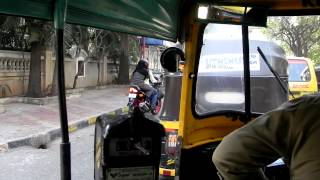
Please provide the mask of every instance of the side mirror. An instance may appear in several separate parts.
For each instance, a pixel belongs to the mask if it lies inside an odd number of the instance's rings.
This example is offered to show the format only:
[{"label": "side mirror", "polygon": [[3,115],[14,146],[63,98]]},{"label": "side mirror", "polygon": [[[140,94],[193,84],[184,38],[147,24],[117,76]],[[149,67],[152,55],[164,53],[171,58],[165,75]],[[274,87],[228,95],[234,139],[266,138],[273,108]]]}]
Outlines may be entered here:
[{"label": "side mirror", "polygon": [[160,60],[162,67],[170,72],[177,72],[178,70],[178,65],[180,61],[185,61],[185,59],[184,52],[180,49],[176,47],[171,47],[169,48],[168,48],[164,51],[163,51],[161,55]]}]

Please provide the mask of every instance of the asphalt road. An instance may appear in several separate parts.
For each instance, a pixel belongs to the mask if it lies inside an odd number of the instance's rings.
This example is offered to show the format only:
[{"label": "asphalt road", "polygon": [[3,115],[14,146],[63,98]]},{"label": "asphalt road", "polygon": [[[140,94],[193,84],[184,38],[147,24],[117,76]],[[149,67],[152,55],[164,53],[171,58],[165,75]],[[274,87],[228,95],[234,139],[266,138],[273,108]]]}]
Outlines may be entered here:
[{"label": "asphalt road", "polygon": [[[60,179],[60,154],[59,152],[61,139],[53,141],[46,149],[37,149],[30,147],[23,147],[14,149],[4,153],[0,153],[0,180],[56,180]],[[72,179],[77,180],[93,180],[93,157],[94,125],[80,130],[70,134],[70,138],[72,155]]]}]

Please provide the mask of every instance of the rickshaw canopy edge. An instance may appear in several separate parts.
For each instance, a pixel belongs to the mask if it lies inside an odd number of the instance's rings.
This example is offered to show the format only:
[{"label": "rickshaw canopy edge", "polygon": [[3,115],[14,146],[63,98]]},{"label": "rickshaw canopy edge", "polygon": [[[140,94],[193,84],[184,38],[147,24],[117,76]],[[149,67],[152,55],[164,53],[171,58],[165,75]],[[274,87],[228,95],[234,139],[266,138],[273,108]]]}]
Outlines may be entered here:
[{"label": "rickshaw canopy edge", "polygon": [[[320,8],[320,0],[194,0],[196,1],[188,0],[93,0],[67,0],[67,8],[66,23],[77,24],[137,35],[156,38],[176,42],[178,37],[181,37],[179,31],[184,31],[180,24],[183,20],[182,14],[186,15],[190,12],[183,12],[191,9],[182,7],[186,5],[192,5],[198,3],[207,3],[219,5],[259,7],[265,7],[270,10],[268,15],[280,15],[319,14]],[[48,20],[53,20],[54,4],[56,0],[0,0],[0,14],[4,14],[36,18]]]},{"label": "rickshaw canopy edge", "polygon": [[[126,33],[149,37],[152,37],[176,42],[177,38],[179,22],[178,18],[180,12],[181,0],[99,0],[67,0],[67,8],[66,23],[77,24],[116,31]],[[0,0],[0,13],[8,15],[20,16],[36,18],[47,20],[53,20],[54,4],[54,0]]]}]

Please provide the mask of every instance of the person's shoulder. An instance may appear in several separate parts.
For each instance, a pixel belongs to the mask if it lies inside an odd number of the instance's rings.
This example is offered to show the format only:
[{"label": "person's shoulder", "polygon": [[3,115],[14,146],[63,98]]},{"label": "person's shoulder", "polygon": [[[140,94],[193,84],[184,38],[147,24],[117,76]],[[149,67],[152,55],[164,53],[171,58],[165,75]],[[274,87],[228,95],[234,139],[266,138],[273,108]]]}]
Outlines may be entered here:
[{"label": "person's shoulder", "polygon": [[295,98],[291,100],[290,100],[286,103],[283,105],[288,106],[307,106],[312,105],[310,106],[316,105],[320,105],[320,94],[318,93],[314,93],[316,94],[311,94],[300,96],[302,97]]},{"label": "person's shoulder", "polygon": [[290,100],[291,103],[320,103],[320,94],[318,93],[313,93],[315,94],[310,94],[301,96],[301,97]]}]

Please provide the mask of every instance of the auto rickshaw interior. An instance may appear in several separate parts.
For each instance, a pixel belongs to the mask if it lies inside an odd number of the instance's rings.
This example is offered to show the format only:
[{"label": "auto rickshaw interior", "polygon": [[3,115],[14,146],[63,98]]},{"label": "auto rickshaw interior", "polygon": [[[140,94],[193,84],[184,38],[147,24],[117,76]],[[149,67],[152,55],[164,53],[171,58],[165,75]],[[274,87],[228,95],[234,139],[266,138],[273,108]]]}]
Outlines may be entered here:
[{"label": "auto rickshaw interior", "polygon": [[[211,160],[212,153],[223,137],[235,129],[240,127],[249,121],[266,112],[277,107],[287,100],[290,92],[288,85],[288,63],[284,49],[269,39],[261,37],[261,29],[267,25],[267,17],[272,16],[288,16],[313,15],[317,14],[316,10],[308,7],[307,2],[301,2],[300,6],[289,4],[278,4],[274,2],[268,5],[253,2],[240,6],[231,6],[236,4],[230,3],[212,4],[207,2],[197,4],[191,15],[185,29],[186,33],[185,42],[185,66],[182,78],[180,105],[180,112],[178,116],[173,116],[169,113],[165,114],[166,119],[172,117],[179,120],[178,141],[178,149],[175,170],[181,179],[219,179]],[[280,160],[264,169],[270,179],[289,179],[289,168]],[[170,61],[174,59],[162,57],[163,61],[167,59],[168,63],[162,63],[167,70],[166,65],[175,64]],[[165,91],[171,92],[170,87]],[[178,79],[174,75],[172,79]],[[263,26],[257,29],[256,26]],[[165,106],[164,111],[168,111]]]},{"label": "auto rickshaw interior", "polygon": [[[16,0],[1,0],[0,5],[0,14],[30,17],[54,21],[57,34],[57,47],[58,71],[60,112],[62,135],[61,151],[62,179],[70,179],[70,146],[68,134],[68,126],[64,84],[63,45],[63,30],[65,22],[95,27],[142,36],[152,37],[170,41],[183,43],[185,55],[176,49],[165,51],[168,56],[163,55],[161,62],[165,69],[173,72],[178,70],[178,60],[185,61],[182,75],[178,122],[178,148],[176,168],[180,179],[218,179],[216,172],[211,160],[212,152],[224,136],[265,112],[279,105],[288,98],[286,62],[284,51],[273,43],[259,39],[250,39],[249,26],[266,26],[268,16],[287,16],[320,15],[320,0],[250,0],[246,1],[232,0],[220,0],[216,1],[204,0],[193,1],[189,0],[164,1],[154,0],[136,1],[74,0],[66,1],[62,0],[52,1]],[[283,179],[288,178],[288,169],[282,164],[275,169],[269,168],[265,169],[273,179]],[[223,34],[215,35],[217,29]]]}]

